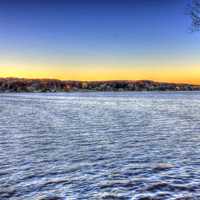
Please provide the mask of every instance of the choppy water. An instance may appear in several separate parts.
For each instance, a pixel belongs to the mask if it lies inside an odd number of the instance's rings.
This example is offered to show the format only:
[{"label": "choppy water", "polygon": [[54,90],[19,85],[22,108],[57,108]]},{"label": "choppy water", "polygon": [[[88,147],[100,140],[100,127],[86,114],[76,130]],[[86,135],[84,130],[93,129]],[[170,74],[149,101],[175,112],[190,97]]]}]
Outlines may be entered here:
[{"label": "choppy water", "polygon": [[26,200],[47,199],[86,200],[152,200],[171,200],[175,199],[179,200],[200,199],[200,92],[176,92],[166,93],[137,92],[133,93],[83,93],[51,94],[0,94],[0,200]]}]

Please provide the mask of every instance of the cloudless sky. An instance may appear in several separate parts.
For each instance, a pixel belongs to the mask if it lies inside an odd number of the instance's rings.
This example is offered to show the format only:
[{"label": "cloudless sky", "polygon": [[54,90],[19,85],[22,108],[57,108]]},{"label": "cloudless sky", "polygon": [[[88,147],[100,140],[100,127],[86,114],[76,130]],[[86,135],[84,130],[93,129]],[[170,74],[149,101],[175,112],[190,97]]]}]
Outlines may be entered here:
[{"label": "cloudless sky", "polygon": [[190,33],[190,17],[186,15],[187,5],[191,0],[100,0],[32,0],[0,0],[0,77],[7,77],[52,78],[80,80],[137,79],[151,79],[161,81],[183,82],[200,83],[200,33]]}]

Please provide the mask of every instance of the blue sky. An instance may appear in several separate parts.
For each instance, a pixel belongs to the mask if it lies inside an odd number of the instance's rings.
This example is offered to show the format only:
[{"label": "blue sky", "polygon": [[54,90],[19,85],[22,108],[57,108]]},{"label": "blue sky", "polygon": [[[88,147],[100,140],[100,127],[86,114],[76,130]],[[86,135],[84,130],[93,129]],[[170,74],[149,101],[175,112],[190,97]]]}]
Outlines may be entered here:
[{"label": "blue sky", "polygon": [[[68,79],[138,79],[149,78],[161,80],[171,80],[170,74],[175,78],[171,79],[176,82],[175,74],[177,74],[177,81],[191,81],[197,82],[198,77],[193,75],[200,73],[199,67],[200,61],[198,57],[200,52],[200,33],[190,33],[190,18],[186,13],[186,8],[189,1],[185,0],[134,0],[130,1],[126,0],[91,1],[91,0],[82,1],[78,0],[72,1],[57,0],[57,1],[50,0],[20,1],[20,0],[0,1],[0,76],[11,76],[46,77]],[[166,71],[166,77],[158,75],[164,70]],[[183,73],[187,71],[187,75],[180,76],[179,72]]]}]

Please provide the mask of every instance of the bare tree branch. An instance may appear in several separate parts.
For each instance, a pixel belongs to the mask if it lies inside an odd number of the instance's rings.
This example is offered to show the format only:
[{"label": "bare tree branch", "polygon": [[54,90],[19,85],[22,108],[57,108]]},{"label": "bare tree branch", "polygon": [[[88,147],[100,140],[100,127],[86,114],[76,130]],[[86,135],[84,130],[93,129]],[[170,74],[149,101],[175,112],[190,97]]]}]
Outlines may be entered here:
[{"label": "bare tree branch", "polygon": [[200,29],[200,0],[192,0],[189,11],[190,17],[191,15],[192,25],[192,31],[199,31]]}]

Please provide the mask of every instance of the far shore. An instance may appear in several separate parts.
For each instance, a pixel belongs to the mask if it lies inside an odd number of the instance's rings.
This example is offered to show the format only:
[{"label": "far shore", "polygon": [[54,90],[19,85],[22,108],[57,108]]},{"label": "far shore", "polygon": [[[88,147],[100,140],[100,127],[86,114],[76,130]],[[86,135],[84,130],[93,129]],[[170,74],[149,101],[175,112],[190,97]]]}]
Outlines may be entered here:
[{"label": "far shore", "polygon": [[49,92],[105,92],[107,91],[112,92],[135,91],[200,91],[200,85],[187,84],[183,83],[175,83],[159,82],[148,80],[136,80],[138,81],[130,80],[126,80],[104,81],[65,81],[53,79],[34,79],[12,78],[0,78],[0,93],[21,93],[28,92],[28,93],[32,92],[36,93]]}]

